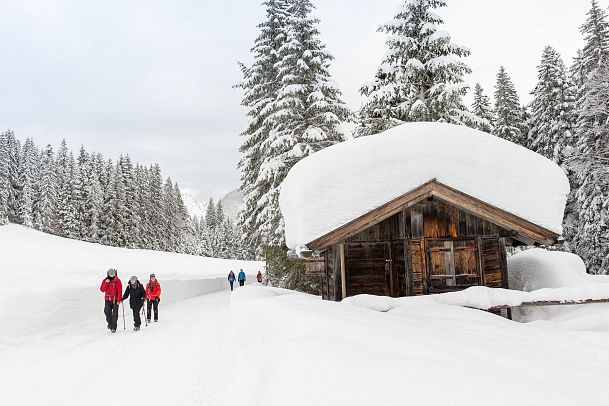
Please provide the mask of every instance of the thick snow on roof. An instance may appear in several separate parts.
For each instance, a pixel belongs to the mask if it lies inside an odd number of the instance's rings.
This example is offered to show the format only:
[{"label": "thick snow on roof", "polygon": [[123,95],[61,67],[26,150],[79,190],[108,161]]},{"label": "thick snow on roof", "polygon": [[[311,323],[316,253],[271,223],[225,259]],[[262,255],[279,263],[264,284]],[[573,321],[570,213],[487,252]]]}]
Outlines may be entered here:
[{"label": "thick snow on roof", "polygon": [[541,155],[508,141],[471,128],[442,123],[408,123],[375,135],[349,140],[320,151],[302,160],[293,167],[283,183],[279,202],[285,222],[286,242],[289,248],[296,248],[312,241],[434,178],[440,182],[557,233],[561,234],[563,214],[569,189],[569,182],[561,168]]}]

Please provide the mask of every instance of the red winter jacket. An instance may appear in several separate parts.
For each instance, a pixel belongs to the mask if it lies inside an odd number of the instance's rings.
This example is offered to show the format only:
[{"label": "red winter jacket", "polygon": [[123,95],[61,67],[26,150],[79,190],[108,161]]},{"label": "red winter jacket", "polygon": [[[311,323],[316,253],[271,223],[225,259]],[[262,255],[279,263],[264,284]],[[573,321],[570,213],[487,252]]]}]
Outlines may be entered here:
[{"label": "red winter jacket", "polygon": [[161,293],[161,287],[158,281],[154,283],[149,282],[146,286],[146,296],[148,300],[155,300],[160,297]]},{"label": "red winter jacket", "polygon": [[121,302],[122,294],[122,284],[117,275],[114,279],[109,282],[107,278],[103,280],[101,285],[100,290],[105,293],[105,301],[109,301],[119,303]]}]

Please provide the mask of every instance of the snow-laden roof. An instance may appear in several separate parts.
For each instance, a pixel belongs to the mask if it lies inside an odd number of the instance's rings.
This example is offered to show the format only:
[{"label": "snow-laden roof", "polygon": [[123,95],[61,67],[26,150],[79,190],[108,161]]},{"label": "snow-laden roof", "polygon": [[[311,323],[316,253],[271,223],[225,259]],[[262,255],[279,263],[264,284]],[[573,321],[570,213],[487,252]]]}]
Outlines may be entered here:
[{"label": "snow-laden roof", "polygon": [[563,214],[569,189],[569,182],[561,168],[541,155],[508,141],[471,128],[442,123],[408,123],[375,135],[348,140],[320,151],[300,161],[292,168],[282,185],[279,202],[285,222],[286,244],[291,248],[302,246],[371,211],[432,179],[472,196],[559,234],[562,230]]}]

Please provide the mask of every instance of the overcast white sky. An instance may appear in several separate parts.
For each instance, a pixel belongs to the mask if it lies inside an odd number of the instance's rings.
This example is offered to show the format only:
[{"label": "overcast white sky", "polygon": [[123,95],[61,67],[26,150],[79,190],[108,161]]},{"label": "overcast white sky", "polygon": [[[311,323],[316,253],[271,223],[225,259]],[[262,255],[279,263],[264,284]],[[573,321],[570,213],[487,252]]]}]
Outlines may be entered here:
[{"label": "overcast white sky", "polygon": [[[0,0],[0,129],[12,128],[21,139],[33,136],[39,145],[50,143],[57,146],[63,137],[74,150],[82,144],[113,159],[126,152],[142,163],[159,162],[164,172],[200,198],[219,197],[238,187],[239,133],[245,124],[244,110],[240,106],[241,91],[231,88],[240,78],[237,60],[250,62],[249,52],[264,12],[259,0],[72,0]],[[474,70],[469,82],[479,81],[490,96],[498,66],[503,64],[513,79],[523,101],[528,101],[536,79],[536,68],[543,48],[547,43],[558,49],[569,65],[582,41],[579,31],[591,0],[448,0],[448,7],[440,11],[455,42],[469,47],[473,53],[468,62]],[[336,59],[331,67],[335,79],[343,91],[345,101],[355,110],[359,105],[358,87],[372,78],[386,49],[383,35],[376,32],[378,26],[390,18],[403,0],[314,0],[323,40]],[[607,8],[609,0],[599,0]]]}]

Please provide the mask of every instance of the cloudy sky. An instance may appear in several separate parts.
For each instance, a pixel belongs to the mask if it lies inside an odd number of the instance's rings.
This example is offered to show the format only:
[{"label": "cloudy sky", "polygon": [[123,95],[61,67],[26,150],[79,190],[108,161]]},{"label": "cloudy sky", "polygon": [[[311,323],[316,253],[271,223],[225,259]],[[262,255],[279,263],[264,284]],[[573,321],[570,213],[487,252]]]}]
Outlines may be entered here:
[{"label": "cloudy sky", "polygon": [[[165,175],[169,175],[200,198],[220,197],[238,186],[239,133],[245,124],[244,110],[239,106],[241,93],[231,87],[241,79],[237,61],[250,62],[249,50],[257,33],[256,26],[265,15],[259,0],[0,0],[0,129],[12,128],[20,138],[33,137],[39,145],[50,143],[57,146],[63,137],[74,150],[82,144],[112,159],[125,152],[141,163],[160,162]],[[470,83],[480,82],[490,95],[499,64],[505,66],[515,83],[523,102],[529,101],[541,52],[546,44],[554,45],[569,63],[582,42],[579,32],[591,0],[448,0],[448,7],[440,11],[455,42],[469,47],[473,54],[468,60],[474,71]],[[372,77],[385,51],[383,35],[376,32],[378,26],[389,19],[403,0],[314,0],[323,40],[335,58],[332,71],[347,103],[355,110],[360,104],[358,88]],[[609,6],[609,0],[599,0],[603,7]]]}]

